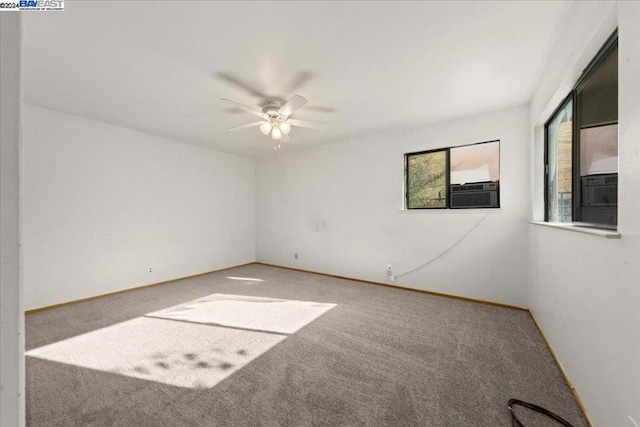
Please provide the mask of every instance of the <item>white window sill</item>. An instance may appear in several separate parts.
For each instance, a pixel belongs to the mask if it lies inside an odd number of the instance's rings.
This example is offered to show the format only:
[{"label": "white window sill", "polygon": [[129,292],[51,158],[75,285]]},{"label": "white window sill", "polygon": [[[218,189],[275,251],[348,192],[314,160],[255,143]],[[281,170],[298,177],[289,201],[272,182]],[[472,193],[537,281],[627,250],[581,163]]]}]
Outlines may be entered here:
[{"label": "white window sill", "polygon": [[459,209],[401,209],[399,213],[408,214],[467,214],[490,213],[500,213],[504,210],[501,208],[480,208],[472,209],[474,208],[466,209],[463,208]]},{"label": "white window sill", "polygon": [[554,223],[535,221],[529,221],[530,224],[539,225],[554,228],[561,229],[604,237],[610,239],[619,239],[622,237],[618,231],[584,226],[581,226],[568,223]]}]

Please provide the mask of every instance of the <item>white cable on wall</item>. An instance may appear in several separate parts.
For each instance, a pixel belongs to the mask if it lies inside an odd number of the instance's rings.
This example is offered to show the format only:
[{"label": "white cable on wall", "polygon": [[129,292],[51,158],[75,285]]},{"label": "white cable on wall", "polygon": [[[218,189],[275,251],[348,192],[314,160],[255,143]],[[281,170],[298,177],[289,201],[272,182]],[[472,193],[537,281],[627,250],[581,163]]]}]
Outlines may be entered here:
[{"label": "white cable on wall", "polygon": [[401,277],[416,271],[428,265],[444,255],[455,247],[474,231],[489,215],[490,211],[467,232],[458,240],[452,245],[448,248],[439,254],[428,261],[415,268],[411,270],[395,276],[392,278],[395,279]]}]

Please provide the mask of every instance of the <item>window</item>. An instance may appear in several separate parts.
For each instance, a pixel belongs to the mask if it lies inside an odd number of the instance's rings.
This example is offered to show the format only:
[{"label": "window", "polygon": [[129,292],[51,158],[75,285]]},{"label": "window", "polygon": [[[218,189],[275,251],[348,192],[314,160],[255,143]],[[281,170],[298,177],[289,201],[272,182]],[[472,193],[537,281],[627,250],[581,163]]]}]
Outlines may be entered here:
[{"label": "window", "polygon": [[446,150],[434,151],[410,154],[406,155],[407,195],[406,205],[408,209],[439,208],[446,208],[447,192],[447,161],[448,154]]},{"label": "window", "polygon": [[546,220],[552,222],[566,222],[572,220],[572,169],[573,99],[571,95],[555,113],[545,127],[545,134],[547,142],[546,183],[547,206],[546,215]]},{"label": "window", "polygon": [[499,208],[499,141],[488,142],[415,153],[405,154],[405,186],[406,194],[405,203],[406,209],[485,208]]},{"label": "window", "polygon": [[617,220],[618,128],[618,61],[617,34],[614,33],[589,65],[570,94],[554,113],[545,125],[545,220],[551,222],[571,222],[594,225],[605,228],[615,228]]},{"label": "window", "polygon": [[451,184],[463,184],[483,182],[495,182],[499,181],[499,141],[456,147],[450,149],[451,161]]},{"label": "window", "polygon": [[592,65],[577,84],[575,93],[577,112],[576,129],[574,148],[578,173],[574,177],[574,190],[577,194],[579,202],[574,208],[574,221],[612,226],[617,225],[618,131],[618,56],[617,37],[613,37],[605,46]]}]

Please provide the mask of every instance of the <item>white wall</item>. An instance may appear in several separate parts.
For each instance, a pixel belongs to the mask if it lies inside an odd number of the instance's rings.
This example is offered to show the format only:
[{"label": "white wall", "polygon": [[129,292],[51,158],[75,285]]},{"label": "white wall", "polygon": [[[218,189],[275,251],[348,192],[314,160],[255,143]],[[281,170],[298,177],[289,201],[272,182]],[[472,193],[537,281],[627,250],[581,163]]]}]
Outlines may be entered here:
[{"label": "white wall", "polygon": [[533,137],[532,184],[535,195],[531,218],[543,218],[542,186],[543,142],[542,126],[552,111],[567,94],[586,65],[615,28],[619,28],[619,181],[618,229],[622,237],[616,240],[533,224],[529,226],[530,252],[529,300],[530,308],[575,387],[596,426],[632,427],[629,415],[640,424],[640,152],[640,30],[640,2],[579,2],[550,56],[551,61],[544,72],[531,104],[531,126],[536,128]]},{"label": "white wall", "polygon": [[21,86],[21,17],[19,13],[1,13],[0,18],[0,206],[0,426],[23,426],[25,422],[24,375],[24,320],[22,290],[20,283],[19,210],[19,179],[22,93]]},{"label": "white wall", "polygon": [[[182,277],[254,261],[255,257],[255,162],[250,159],[218,152],[106,124],[27,104],[24,109],[24,134],[22,202],[25,305],[30,309]],[[153,274],[147,274],[147,266],[153,266]]]},{"label": "white wall", "polygon": [[[527,181],[528,108],[521,107],[400,132],[391,132],[292,153],[280,152],[274,156],[259,160],[256,167],[257,189],[257,261],[380,282],[386,281],[386,264],[393,264],[395,275],[411,270],[447,249],[488,214],[483,223],[455,248],[425,268],[400,278],[394,283],[403,286],[527,307]],[[501,210],[438,210],[403,212],[404,153],[484,141],[501,139]]]}]

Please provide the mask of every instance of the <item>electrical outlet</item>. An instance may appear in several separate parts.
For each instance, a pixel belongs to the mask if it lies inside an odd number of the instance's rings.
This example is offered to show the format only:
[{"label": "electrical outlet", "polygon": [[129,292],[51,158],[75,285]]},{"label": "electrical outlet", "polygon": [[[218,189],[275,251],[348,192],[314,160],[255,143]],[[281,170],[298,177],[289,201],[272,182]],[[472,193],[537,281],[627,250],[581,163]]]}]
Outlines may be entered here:
[{"label": "electrical outlet", "polygon": [[153,272],[153,267],[151,266],[149,266],[147,270],[148,275],[149,274],[152,274]]},{"label": "electrical outlet", "polygon": [[395,281],[395,276],[393,273],[393,267],[390,263],[388,266],[387,264],[387,272],[388,280],[391,281]]}]

